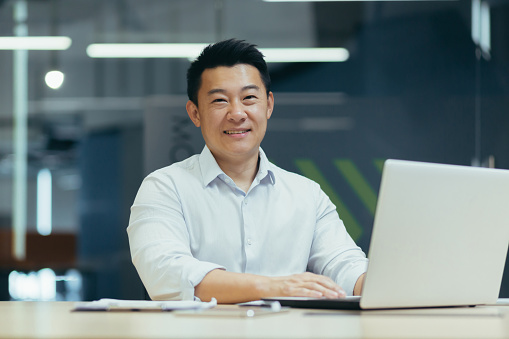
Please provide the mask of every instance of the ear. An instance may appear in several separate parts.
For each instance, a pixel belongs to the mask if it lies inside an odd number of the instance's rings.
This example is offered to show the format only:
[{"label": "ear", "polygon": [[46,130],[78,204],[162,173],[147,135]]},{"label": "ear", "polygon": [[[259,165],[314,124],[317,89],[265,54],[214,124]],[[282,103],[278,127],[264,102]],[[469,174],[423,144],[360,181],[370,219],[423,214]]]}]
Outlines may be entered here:
[{"label": "ear", "polygon": [[192,121],[196,127],[200,127],[201,123],[200,122],[200,118],[198,108],[191,100],[189,100],[186,105],[186,109],[189,116]]},{"label": "ear", "polygon": [[267,115],[267,119],[270,119],[271,116],[273,111],[274,105],[274,97],[272,92],[269,92],[268,100]]}]

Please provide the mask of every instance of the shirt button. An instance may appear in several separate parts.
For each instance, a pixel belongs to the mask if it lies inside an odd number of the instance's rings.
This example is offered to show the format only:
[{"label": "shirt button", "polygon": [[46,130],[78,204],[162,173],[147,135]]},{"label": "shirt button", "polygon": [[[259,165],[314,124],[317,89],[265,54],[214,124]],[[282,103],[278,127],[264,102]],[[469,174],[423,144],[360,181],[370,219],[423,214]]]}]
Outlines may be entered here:
[{"label": "shirt button", "polygon": [[247,243],[248,245],[252,245],[252,241],[249,237],[249,239],[247,239]]}]

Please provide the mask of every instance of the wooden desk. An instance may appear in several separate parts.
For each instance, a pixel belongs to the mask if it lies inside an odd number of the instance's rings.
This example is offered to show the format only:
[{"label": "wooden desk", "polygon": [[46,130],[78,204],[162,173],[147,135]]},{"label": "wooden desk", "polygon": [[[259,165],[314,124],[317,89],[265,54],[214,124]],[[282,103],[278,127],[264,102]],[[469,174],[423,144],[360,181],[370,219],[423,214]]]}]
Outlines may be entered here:
[{"label": "wooden desk", "polygon": [[[352,312],[293,309],[285,313],[250,318],[178,316],[168,312],[71,312],[74,303],[64,302],[0,302],[0,338],[463,338],[509,338],[509,306],[418,310],[376,311]],[[238,306],[217,306],[221,308],[234,308]]]}]

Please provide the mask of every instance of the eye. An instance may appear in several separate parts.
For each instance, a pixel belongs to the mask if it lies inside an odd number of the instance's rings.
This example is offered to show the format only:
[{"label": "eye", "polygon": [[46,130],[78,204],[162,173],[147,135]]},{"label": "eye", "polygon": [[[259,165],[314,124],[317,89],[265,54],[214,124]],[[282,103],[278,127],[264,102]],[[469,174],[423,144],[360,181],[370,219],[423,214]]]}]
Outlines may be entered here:
[{"label": "eye", "polygon": [[245,97],[245,100],[249,100],[256,99],[256,96],[254,95],[249,95]]},{"label": "eye", "polygon": [[215,99],[211,102],[215,103],[219,103],[226,102],[226,100],[222,98],[219,98]]}]

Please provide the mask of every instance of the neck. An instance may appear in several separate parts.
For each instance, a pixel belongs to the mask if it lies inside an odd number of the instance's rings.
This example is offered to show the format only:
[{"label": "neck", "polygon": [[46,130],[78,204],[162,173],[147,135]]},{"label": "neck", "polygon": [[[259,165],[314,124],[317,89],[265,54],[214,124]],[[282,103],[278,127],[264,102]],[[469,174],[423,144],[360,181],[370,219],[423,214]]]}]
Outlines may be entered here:
[{"label": "neck", "polygon": [[216,161],[225,174],[229,176],[235,183],[242,190],[247,193],[253,181],[256,176],[259,166],[259,153],[247,160],[233,161],[227,161],[220,159],[216,157]]}]

